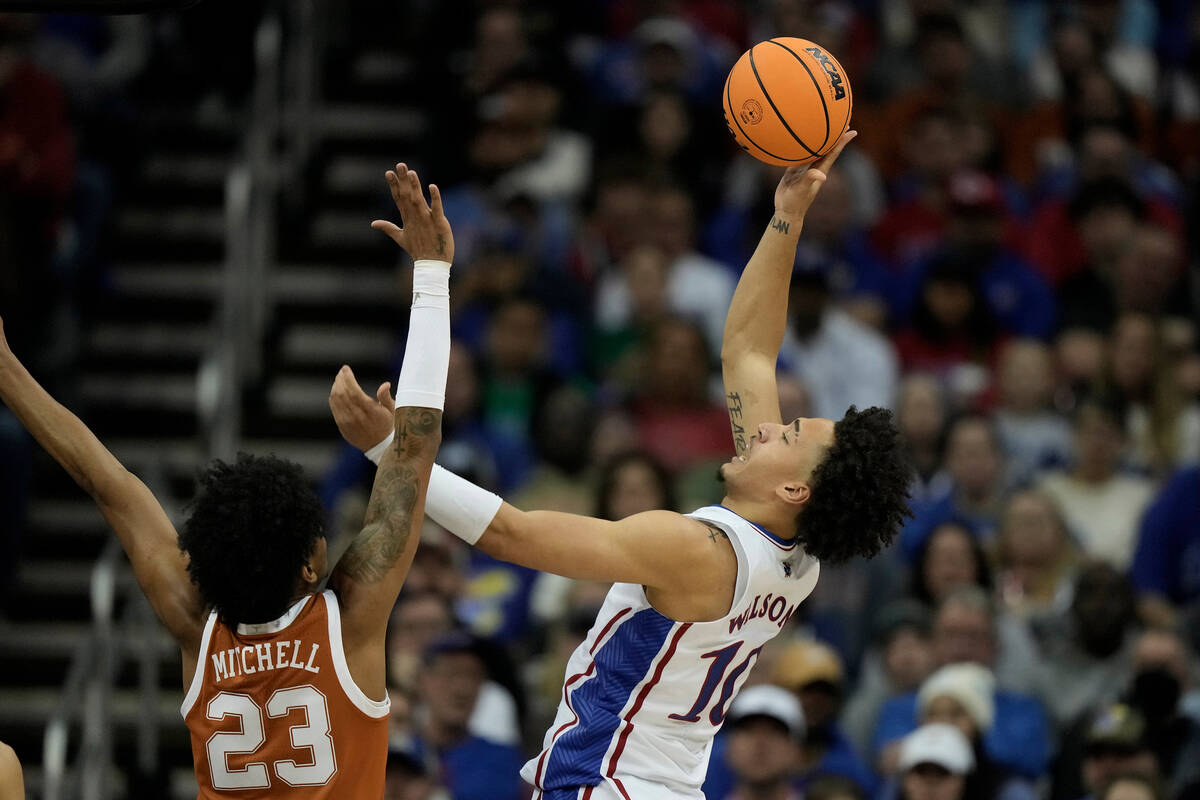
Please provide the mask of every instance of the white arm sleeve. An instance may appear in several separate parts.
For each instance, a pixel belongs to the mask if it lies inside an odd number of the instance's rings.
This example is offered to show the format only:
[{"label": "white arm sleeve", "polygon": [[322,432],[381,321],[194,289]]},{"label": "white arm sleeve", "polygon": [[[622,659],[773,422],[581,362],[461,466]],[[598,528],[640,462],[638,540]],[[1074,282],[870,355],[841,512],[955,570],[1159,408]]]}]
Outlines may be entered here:
[{"label": "white arm sleeve", "polygon": [[[456,536],[469,544],[474,545],[486,530],[498,512],[503,501],[499,496],[475,485],[434,463],[426,496],[425,509],[427,516]],[[383,454],[394,439],[393,433],[364,454],[377,465]]]},{"label": "white arm sleeve", "polygon": [[444,261],[418,260],[414,264],[413,297],[404,360],[396,386],[395,407],[421,407],[443,410],[450,348],[449,297],[448,289],[450,264]]}]

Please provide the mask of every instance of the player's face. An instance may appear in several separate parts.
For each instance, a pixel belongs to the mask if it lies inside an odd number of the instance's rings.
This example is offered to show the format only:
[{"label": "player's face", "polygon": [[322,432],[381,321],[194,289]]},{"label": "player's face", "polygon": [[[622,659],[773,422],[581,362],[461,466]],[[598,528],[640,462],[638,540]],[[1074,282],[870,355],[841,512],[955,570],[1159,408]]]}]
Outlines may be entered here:
[{"label": "player's face", "polygon": [[747,450],[742,456],[736,456],[722,467],[722,475],[732,487],[758,493],[769,492],[773,494],[784,487],[795,487],[801,484],[807,485],[813,471],[823,458],[833,441],[834,421],[821,418],[798,418],[786,424],[765,423],[760,425],[755,436],[751,437]]}]

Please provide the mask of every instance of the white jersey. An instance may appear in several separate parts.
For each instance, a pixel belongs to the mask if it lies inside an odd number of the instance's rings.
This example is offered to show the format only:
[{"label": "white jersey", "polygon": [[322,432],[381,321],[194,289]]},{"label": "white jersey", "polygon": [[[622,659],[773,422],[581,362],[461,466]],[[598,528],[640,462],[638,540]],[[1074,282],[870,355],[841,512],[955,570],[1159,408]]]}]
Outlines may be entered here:
[{"label": "white jersey", "polygon": [[671,620],[652,608],[641,585],[620,583],[613,585],[590,632],[568,662],[562,698],[555,721],[545,736],[542,752],[523,767],[521,777],[539,789],[542,800],[701,798],[713,738],[765,643],[776,636],[816,584],[820,565],[791,541],[784,540],[722,506],[708,506],[688,516],[717,525],[727,533],[738,561],[734,600],[728,615],[714,621],[690,623]]}]

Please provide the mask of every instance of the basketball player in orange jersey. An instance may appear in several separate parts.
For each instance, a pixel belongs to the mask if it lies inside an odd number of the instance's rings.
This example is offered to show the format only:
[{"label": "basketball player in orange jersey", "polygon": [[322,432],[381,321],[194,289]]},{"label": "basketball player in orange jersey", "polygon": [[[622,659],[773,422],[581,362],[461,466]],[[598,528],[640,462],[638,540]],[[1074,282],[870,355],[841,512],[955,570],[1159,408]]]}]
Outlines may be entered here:
[{"label": "basketball player in orange jersey", "polygon": [[[785,333],[788,290],[803,219],[843,146],[855,135],[849,132],[812,168],[789,167],[776,189],[774,214],[743,273],[730,306],[723,338],[722,365],[735,454],[721,469],[727,494],[721,503],[685,515],[663,510],[636,514],[615,522],[556,512],[518,510],[487,491],[435,466],[425,507],[431,519],[493,557],[572,578],[614,582],[595,623],[568,663],[558,715],[544,737],[542,751],[525,765],[520,775],[536,788],[535,800],[704,800],[701,789],[714,737],[765,644],[780,632],[817,583],[821,564],[873,556],[890,544],[906,512],[910,472],[889,410],[850,408],[840,421],[810,418],[782,421],[776,382],[776,360]],[[388,431],[387,409],[339,376],[330,403],[340,430],[349,442],[368,448]]]},{"label": "basketball player in orange jersey", "polygon": [[405,228],[380,220],[372,224],[404,247],[415,260],[413,305],[407,354],[396,386],[395,443],[384,452],[362,528],[331,572],[328,591],[318,591],[327,564],[321,506],[298,466],[272,457],[239,456],[236,463],[215,462],[202,479],[202,490],[180,534],[146,486],[119,463],[78,418],[51,398],[13,355],[0,329],[0,397],[42,445],[93,498],[125,548],[139,585],[181,649],[186,696],[182,710],[191,735],[200,798],[300,798],[304,800],[379,800],[384,789],[389,704],[385,689],[385,627],[415,551],[429,474],[438,445],[450,343],[448,281],[454,243],[437,188],[431,185],[432,210],[426,203],[416,174],[401,164],[386,176]]}]

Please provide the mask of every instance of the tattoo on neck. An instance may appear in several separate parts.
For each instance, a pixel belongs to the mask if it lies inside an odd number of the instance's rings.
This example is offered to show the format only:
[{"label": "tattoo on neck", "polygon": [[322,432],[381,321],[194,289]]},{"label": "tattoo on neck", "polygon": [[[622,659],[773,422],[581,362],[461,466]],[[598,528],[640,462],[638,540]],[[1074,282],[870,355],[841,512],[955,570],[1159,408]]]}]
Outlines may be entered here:
[{"label": "tattoo on neck", "polygon": [[415,527],[419,529],[421,521],[415,514],[422,478],[428,474],[440,440],[441,411],[418,406],[398,409],[396,436],[390,453],[385,455],[378,470],[361,532],[357,535],[338,563],[336,572],[358,583],[376,583],[384,577],[403,555]]},{"label": "tattoo on neck", "polygon": [[790,230],[790,222],[782,220],[777,217],[773,217],[770,227],[775,230],[786,235]]}]

